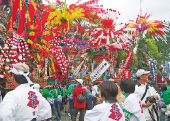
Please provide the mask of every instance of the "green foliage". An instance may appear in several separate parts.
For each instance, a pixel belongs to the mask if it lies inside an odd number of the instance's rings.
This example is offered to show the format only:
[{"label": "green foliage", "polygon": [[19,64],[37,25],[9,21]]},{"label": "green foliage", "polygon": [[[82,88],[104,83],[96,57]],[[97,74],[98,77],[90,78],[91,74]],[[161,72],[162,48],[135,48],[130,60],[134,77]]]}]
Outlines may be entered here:
[{"label": "green foliage", "polygon": [[[157,60],[159,66],[163,63],[161,62],[165,63],[165,62],[170,60],[170,55],[169,57],[170,49],[170,38],[167,38],[167,43],[166,43],[163,41],[159,39],[159,40],[160,41],[154,40],[155,44],[156,47],[157,45],[158,51],[160,54],[161,52],[161,56],[157,58],[154,59]],[[148,32],[146,35],[146,37],[147,39],[152,38]],[[165,33],[168,35],[170,35],[170,33]]]},{"label": "green foliage", "polygon": [[124,60],[126,60],[127,52],[128,51],[122,50],[118,50],[118,58],[116,59],[117,63],[117,66],[115,67],[119,68],[119,64],[122,63],[122,60],[126,61]]},{"label": "green foliage", "polygon": [[147,67],[146,59],[144,53],[148,53],[147,50],[147,41],[146,43],[145,39],[140,39],[138,43],[137,51],[136,55],[137,57],[137,61],[138,59],[136,66],[138,69],[145,67]]},{"label": "green foliage", "polygon": [[33,0],[33,1],[38,3],[42,3],[42,0]]},{"label": "green foliage", "polygon": [[158,46],[157,48],[155,40],[151,39],[146,39],[148,52],[148,56],[149,56],[154,59],[156,60],[160,58],[162,55],[162,53],[159,53],[158,50]]},{"label": "green foliage", "polygon": [[155,41],[156,43],[157,48],[158,46],[158,50],[161,54],[162,52],[162,54],[161,58],[160,58],[163,63],[165,63],[165,61],[169,61],[170,59],[169,52],[170,54],[170,39],[168,39],[167,43],[166,43],[162,41]]}]

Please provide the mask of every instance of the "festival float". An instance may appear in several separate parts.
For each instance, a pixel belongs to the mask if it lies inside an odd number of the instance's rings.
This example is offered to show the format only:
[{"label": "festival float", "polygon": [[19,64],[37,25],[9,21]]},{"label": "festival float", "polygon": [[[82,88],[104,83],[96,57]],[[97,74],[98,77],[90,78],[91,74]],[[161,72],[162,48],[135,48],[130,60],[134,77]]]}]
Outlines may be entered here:
[{"label": "festival float", "polygon": [[[109,78],[114,78],[116,79],[129,77],[130,73],[128,67],[133,51],[128,49],[137,41],[125,30],[131,25],[125,26],[116,22],[120,14],[118,11],[110,9],[104,10],[102,9],[102,5],[99,5],[97,0],[92,0],[82,3],[78,0],[75,4],[71,4],[68,8],[65,2],[64,4],[59,0],[55,2],[61,7],[59,9],[49,2],[49,5],[33,2],[33,0],[29,1],[21,0],[15,0],[7,6],[1,6],[1,10],[8,13],[4,22],[1,32],[1,51],[0,55],[1,61],[0,76],[6,84],[6,88],[14,88],[11,82],[7,71],[12,68],[12,64],[19,62],[24,62],[30,66],[30,77],[33,82],[38,83],[43,87],[48,83],[55,83],[58,81],[62,81],[73,76],[77,78],[85,78],[91,80],[92,74],[96,69],[104,60],[109,63],[106,70],[94,81],[105,81]],[[117,50],[125,48],[128,52],[126,61],[122,63],[118,71],[116,71],[115,67],[117,63],[116,59],[118,56]]]}]

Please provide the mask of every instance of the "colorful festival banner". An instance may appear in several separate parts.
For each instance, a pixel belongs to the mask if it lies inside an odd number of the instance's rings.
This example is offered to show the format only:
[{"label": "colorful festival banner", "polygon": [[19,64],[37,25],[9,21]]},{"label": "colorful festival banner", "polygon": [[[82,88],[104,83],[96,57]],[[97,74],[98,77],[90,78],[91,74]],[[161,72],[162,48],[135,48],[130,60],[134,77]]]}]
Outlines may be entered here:
[{"label": "colorful festival banner", "polygon": [[125,78],[130,78],[130,69],[125,69],[127,70],[123,70],[124,79]]},{"label": "colorful festival banner", "polygon": [[155,67],[155,63],[153,62],[150,63],[153,76],[153,80],[156,82],[157,82],[156,71]]},{"label": "colorful festival banner", "polygon": [[123,68],[126,69],[128,68],[131,58],[133,54],[133,50],[129,50],[128,53],[128,54],[125,61]]},{"label": "colorful festival banner", "polygon": [[94,70],[90,75],[90,77],[93,83],[95,81],[99,78],[100,78],[101,75],[109,68],[110,64],[104,59],[98,66],[98,67],[94,69]]}]

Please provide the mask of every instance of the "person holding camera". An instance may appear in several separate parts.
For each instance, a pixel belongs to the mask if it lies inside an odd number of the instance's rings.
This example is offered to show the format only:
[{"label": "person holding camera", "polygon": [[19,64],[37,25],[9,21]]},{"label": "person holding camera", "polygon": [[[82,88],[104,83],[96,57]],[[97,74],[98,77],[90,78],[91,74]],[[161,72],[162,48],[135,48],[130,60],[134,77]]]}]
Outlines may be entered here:
[{"label": "person holding camera", "polygon": [[[142,104],[143,111],[145,116],[146,120],[149,121],[151,120],[156,121],[156,115],[158,120],[158,116],[156,108],[154,103],[155,103],[158,96],[158,94],[154,88],[149,85],[148,84],[148,75],[150,72],[151,71],[146,71],[143,69],[139,69],[136,73],[138,81],[137,85],[135,87],[135,93],[138,93],[140,96]],[[154,113],[150,110],[153,109],[154,111]]]}]

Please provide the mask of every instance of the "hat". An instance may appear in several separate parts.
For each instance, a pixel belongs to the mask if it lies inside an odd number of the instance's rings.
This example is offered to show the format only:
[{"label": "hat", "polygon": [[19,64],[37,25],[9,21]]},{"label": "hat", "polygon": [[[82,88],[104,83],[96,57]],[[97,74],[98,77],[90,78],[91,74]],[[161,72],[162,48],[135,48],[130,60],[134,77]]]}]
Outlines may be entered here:
[{"label": "hat", "polygon": [[24,63],[15,63],[17,64],[13,64],[13,68],[7,72],[10,73],[11,72],[16,75],[23,75],[26,79],[29,84],[33,84],[31,80],[30,80],[28,76],[29,74],[29,66]]},{"label": "hat", "polygon": [[73,78],[70,78],[70,81],[75,81],[75,78],[71,77]]},{"label": "hat", "polygon": [[40,85],[39,84],[35,84],[31,87],[34,89],[38,91],[39,91]]},{"label": "hat", "polygon": [[83,80],[81,79],[76,79],[76,81],[80,83],[82,86],[83,84]]},{"label": "hat", "polygon": [[136,73],[137,77],[141,76],[142,75],[150,73],[150,71],[146,71],[143,69],[139,69]]},{"label": "hat", "polygon": [[[25,73],[29,72],[29,66],[24,63],[15,63],[17,64],[13,64],[13,67],[18,71],[27,72]],[[12,72],[12,70],[9,70],[8,73]]]}]

